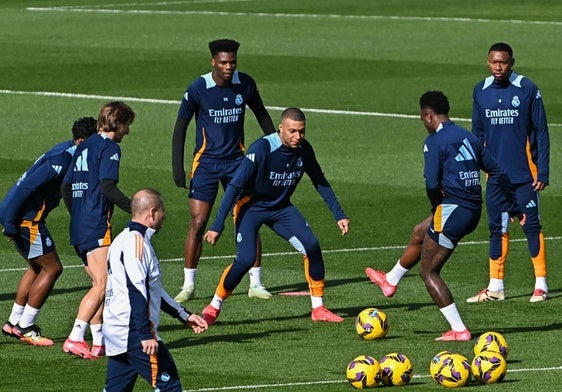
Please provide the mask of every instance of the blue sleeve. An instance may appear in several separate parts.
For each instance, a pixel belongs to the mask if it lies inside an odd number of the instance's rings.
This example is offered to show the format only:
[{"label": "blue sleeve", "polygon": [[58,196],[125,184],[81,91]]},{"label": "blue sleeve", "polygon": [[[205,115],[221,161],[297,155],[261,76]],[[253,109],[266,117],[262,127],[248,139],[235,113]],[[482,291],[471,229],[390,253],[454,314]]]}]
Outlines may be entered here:
[{"label": "blue sleeve", "polygon": [[336,221],[347,218],[331,186],[325,176],[316,158],[314,151],[310,145],[307,152],[307,162],[306,173],[310,178],[316,190],[321,196],[330,210],[333,216]]},{"label": "blue sleeve", "polygon": [[185,119],[189,123],[194,115],[197,111],[199,106],[199,97],[198,97],[196,85],[199,81],[199,78],[188,87],[182,98],[178,112],[178,117]]},{"label": "blue sleeve", "polygon": [[252,78],[249,88],[249,99],[247,102],[248,107],[252,110],[264,134],[270,134],[276,132],[276,130],[272,120],[267,110],[264,105],[260,94],[255,83]]},{"label": "blue sleeve", "polygon": [[115,142],[108,140],[107,141],[108,145],[104,149],[101,156],[100,160],[99,175],[99,180],[107,179],[114,180],[116,183],[119,182],[119,168],[121,156],[121,151],[119,145]]},{"label": "blue sleeve", "polygon": [[440,160],[440,152],[438,147],[433,142],[432,144],[430,138],[436,134],[428,136],[424,145],[424,159],[425,163],[424,168],[424,175],[426,183],[426,191],[433,209],[435,209],[443,200],[443,195],[441,191],[442,171]]},{"label": "blue sleeve", "polygon": [[224,223],[235,202],[237,197],[255,175],[257,164],[249,157],[256,157],[256,155],[252,153],[252,149],[250,148],[246,156],[237,169],[233,178],[227,187],[224,194],[219,208],[210,230],[220,233],[224,230]]},{"label": "blue sleeve", "polygon": [[483,117],[482,116],[482,109],[478,103],[478,88],[479,84],[474,87],[473,95],[472,110],[472,132],[477,138],[481,144],[484,144],[485,138]]},{"label": "blue sleeve", "polygon": [[549,135],[546,115],[542,99],[540,92],[536,86],[533,87],[533,99],[531,107],[531,111],[533,130],[530,138],[531,146],[531,154],[536,154],[533,158],[537,166],[537,180],[546,184],[549,184],[549,162],[550,154]]}]

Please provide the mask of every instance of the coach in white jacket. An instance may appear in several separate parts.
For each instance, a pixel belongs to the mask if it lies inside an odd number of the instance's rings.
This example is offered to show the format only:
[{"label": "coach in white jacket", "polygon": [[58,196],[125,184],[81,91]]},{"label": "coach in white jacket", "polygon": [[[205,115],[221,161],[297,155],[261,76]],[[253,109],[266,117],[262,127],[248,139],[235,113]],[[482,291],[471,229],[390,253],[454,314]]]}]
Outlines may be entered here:
[{"label": "coach in white jacket", "polygon": [[103,331],[108,359],[105,392],[133,391],[138,374],[145,379],[158,391],[183,391],[175,363],[169,351],[158,335],[159,315],[161,309],[192,328],[196,334],[207,330],[207,323],[199,316],[188,311],[178,303],[163,289],[159,261],[150,242],[152,236],[160,229],[165,218],[165,211],[163,199],[160,193],[152,189],[142,189],[133,196],[131,204],[132,219],[127,226],[115,239],[109,248],[108,263],[108,275],[105,304],[103,315]]}]

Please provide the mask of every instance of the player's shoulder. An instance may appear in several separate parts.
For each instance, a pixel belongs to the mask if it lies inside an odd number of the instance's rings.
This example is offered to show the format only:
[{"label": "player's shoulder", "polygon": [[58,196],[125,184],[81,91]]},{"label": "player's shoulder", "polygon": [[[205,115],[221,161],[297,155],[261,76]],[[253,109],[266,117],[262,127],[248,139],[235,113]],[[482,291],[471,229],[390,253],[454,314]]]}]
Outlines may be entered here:
[{"label": "player's shoulder", "polygon": [[267,153],[274,150],[278,148],[281,143],[279,137],[277,133],[273,133],[259,138],[252,143],[248,149],[248,152],[258,152]]},{"label": "player's shoulder", "polygon": [[67,151],[76,145],[71,141],[66,141],[57,144],[44,154],[44,160],[65,160],[72,157],[75,150]]},{"label": "player's shoulder", "polygon": [[238,71],[236,71],[238,75],[238,78],[242,81],[240,82],[244,82],[249,83],[247,82],[255,83],[255,82],[252,76],[246,73]]},{"label": "player's shoulder", "polygon": [[476,83],[473,89],[474,94],[477,94],[485,90],[486,90],[487,87],[491,86],[494,80],[493,76],[490,76]]},{"label": "player's shoulder", "polygon": [[527,76],[519,74],[513,71],[509,78],[510,88],[515,91],[521,90],[528,91],[532,93],[538,89],[537,85],[530,79]]},{"label": "player's shoulder", "polygon": [[208,83],[214,83],[211,72],[207,72],[209,73],[203,74],[201,75],[191,82],[189,86],[188,85],[188,90],[194,90],[208,88],[206,87],[210,84]]}]

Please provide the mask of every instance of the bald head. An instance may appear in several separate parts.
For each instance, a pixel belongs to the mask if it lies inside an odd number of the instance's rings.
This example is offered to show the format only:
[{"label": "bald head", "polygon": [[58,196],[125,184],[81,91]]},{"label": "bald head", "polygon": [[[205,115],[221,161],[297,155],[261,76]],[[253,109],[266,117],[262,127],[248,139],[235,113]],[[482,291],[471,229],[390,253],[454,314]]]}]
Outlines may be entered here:
[{"label": "bald head", "polygon": [[135,194],[134,193],[131,203],[132,220],[143,224],[156,230],[161,228],[165,215],[164,201],[162,195],[156,190],[149,188],[138,190]]}]

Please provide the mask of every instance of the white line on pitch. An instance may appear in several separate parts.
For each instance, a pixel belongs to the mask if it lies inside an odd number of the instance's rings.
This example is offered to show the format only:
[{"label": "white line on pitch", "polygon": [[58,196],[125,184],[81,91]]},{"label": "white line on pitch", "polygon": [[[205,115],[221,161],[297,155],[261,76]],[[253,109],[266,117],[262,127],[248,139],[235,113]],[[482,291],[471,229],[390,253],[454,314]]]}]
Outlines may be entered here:
[{"label": "white line on pitch", "polygon": [[556,21],[547,21],[495,19],[457,17],[439,17],[376,15],[352,15],[330,14],[267,13],[259,12],[254,13],[242,12],[200,11],[182,11],[160,10],[121,10],[109,7],[116,7],[120,5],[107,5],[106,8],[84,8],[80,6],[50,7],[27,7],[26,10],[36,12],[54,11],[61,12],[77,12],[110,13],[146,14],[177,15],[198,15],[241,16],[269,17],[282,18],[301,18],[316,19],[323,18],[349,20],[384,20],[434,22],[471,22],[482,23],[532,25],[548,25],[561,26],[562,22]]},{"label": "white line on pitch", "polygon": [[[404,248],[405,245],[391,245],[387,246],[354,248],[332,249],[322,250],[322,254],[340,253],[363,252],[368,252],[385,250],[400,249]],[[291,255],[299,255],[300,253],[295,251],[285,252],[263,253],[261,257],[271,257]],[[218,256],[202,256],[200,260],[209,260],[232,259],[236,256],[234,255],[222,255]],[[483,245],[488,243],[488,241],[467,241],[459,243],[459,246],[464,245]],[[7,268],[5,269],[0,269],[0,273],[26,270],[28,268]],[[183,261],[183,258],[173,258],[169,259],[161,259],[160,262],[170,262]],[[83,264],[73,264],[69,265],[65,265],[64,268],[74,268],[83,267]],[[562,236],[556,236],[554,237],[545,237],[545,240],[561,240]],[[527,240],[521,237],[520,239],[512,239],[511,242],[522,242]]]},{"label": "white line on pitch", "polygon": [[[234,390],[245,390],[263,388],[278,388],[298,386],[330,384],[343,383],[347,383],[347,380],[343,379],[344,380],[335,380],[317,381],[301,382],[283,383],[269,384],[243,385],[219,387],[214,387],[202,388],[185,390],[182,392],[202,392]],[[562,370],[562,366],[557,366],[553,367],[535,368],[509,369],[507,374],[533,371],[533,372],[556,371]],[[422,375],[414,375],[413,378],[429,378],[430,374],[424,374]]]},{"label": "white line on pitch", "polygon": [[[24,91],[0,89],[0,94],[11,95],[25,95],[42,96],[66,98],[71,98],[105,100],[117,100],[133,102],[150,103],[169,105],[178,105],[180,101],[148,98],[113,96],[71,93],[36,91]],[[302,108],[303,111],[307,112],[334,115],[366,116],[375,117],[413,119],[419,119],[419,114],[415,115],[394,113],[354,111],[327,109],[309,108]],[[471,119],[465,118],[451,117],[452,120],[460,122],[471,122]],[[286,107],[272,106],[266,106],[267,109],[272,110],[283,111]],[[549,127],[562,127],[562,123],[549,123]]]}]

